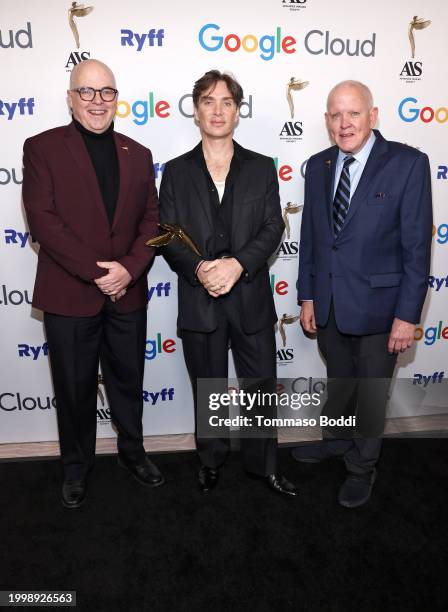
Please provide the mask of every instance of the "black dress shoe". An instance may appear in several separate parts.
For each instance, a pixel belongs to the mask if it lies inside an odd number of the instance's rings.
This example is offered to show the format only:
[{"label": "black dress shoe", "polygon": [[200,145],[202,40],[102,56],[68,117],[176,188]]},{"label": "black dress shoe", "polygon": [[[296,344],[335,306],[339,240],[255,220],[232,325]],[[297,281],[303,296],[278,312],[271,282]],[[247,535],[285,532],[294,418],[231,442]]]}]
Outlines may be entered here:
[{"label": "black dress shoe", "polygon": [[118,460],[119,466],[129,471],[139,483],[145,486],[154,487],[162,485],[165,481],[165,479],[159,470],[151,460],[147,457],[145,457],[144,461],[140,463],[135,463],[130,461],[123,455],[119,455]]},{"label": "black dress shoe", "polygon": [[61,498],[62,503],[64,507],[69,508],[78,508],[82,505],[85,500],[86,492],[86,480],[64,480],[62,487]]},{"label": "black dress shoe", "polygon": [[374,482],[376,478],[376,469],[372,473],[365,475],[349,474],[340,488],[338,496],[338,500],[341,505],[348,508],[353,508],[362,506],[370,499]]},{"label": "black dress shoe", "polygon": [[200,492],[204,494],[209,493],[215,488],[218,482],[219,474],[219,470],[202,465],[200,469],[198,475],[198,481]]},{"label": "black dress shoe", "polygon": [[271,474],[265,478],[268,485],[271,489],[277,493],[288,496],[292,497],[296,497],[298,494],[298,488],[294,484],[287,480],[284,476],[275,474]]}]

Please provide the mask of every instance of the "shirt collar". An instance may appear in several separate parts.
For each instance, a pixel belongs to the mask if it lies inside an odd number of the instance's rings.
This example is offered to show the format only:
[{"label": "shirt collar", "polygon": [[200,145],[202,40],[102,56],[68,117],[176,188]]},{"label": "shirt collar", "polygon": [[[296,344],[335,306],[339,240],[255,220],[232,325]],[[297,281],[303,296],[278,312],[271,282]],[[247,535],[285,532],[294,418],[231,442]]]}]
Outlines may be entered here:
[{"label": "shirt collar", "polygon": [[[371,130],[369,137],[362,149],[352,156],[362,165],[365,165],[375,142],[376,138],[375,133]],[[338,164],[342,164],[347,154],[339,149],[338,160]]]}]

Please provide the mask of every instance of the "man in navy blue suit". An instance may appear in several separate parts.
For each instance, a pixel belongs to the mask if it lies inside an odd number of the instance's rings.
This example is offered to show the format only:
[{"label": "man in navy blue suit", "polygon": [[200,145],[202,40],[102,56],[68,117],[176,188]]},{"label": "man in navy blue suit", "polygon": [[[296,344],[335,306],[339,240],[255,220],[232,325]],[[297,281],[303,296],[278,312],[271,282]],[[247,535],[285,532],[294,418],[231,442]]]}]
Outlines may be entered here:
[{"label": "man in navy blue suit", "polygon": [[415,325],[419,322],[427,288],[431,247],[432,211],[429,163],[426,154],[405,145],[385,140],[375,126],[378,115],[370,90],[363,84],[355,81],[344,81],[333,88],[328,96],[326,118],[328,131],[335,145],[311,157],[306,165],[305,200],[301,230],[298,296],[301,306],[301,324],[306,333],[317,333],[318,346],[326,361],[328,379],[328,399],[323,413],[330,418],[351,415],[356,417],[356,429],[326,428],[323,442],[298,446],[292,453],[298,461],[315,462],[336,455],[343,455],[348,474],[339,491],[339,503],[346,507],[358,507],[369,501],[376,474],[376,465],[380,452],[388,390],[398,354],[410,348],[414,341]]}]

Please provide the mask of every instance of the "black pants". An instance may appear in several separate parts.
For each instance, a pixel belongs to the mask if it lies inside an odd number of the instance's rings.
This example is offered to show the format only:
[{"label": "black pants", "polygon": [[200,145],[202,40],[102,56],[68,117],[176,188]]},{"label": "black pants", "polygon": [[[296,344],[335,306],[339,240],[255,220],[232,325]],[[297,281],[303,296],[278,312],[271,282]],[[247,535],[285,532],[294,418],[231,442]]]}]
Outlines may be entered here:
[{"label": "black pants", "polygon": [[328,389],[328,401],[322,413],[330,418],[356,415],[356,429],[353,433],[358,437],[351,438],[349,431],[338,435],[336,428],[331,428],[324,432],[324,444],[330,452],[343,454],[348,471],[359,474],[367,474],[373,470],[380,454],[388,394],[391,379],[396,362],[396,355],[389,355],[387,348],[389,333],[358,336],[343,334],[338,330],[332,305],[327,326],[318,328],[317,333],[318,345],[327,363]]},{"label": "black pants", "polygon": [[[196,382],[198,378],[213,378],[228,379],[228,353],[230,344],[238,378],[247,379],[264,379],[268,385],[275,385],[276,369],[276,355],[275,334],[273,326],[254,334],[246,334],[242,329],[238,309],[237,291],[233,290],[229,295],[217,298],[216,305],[219,326],[212,332],[205,333],[182,331],[183,351],[187,367],[192,383],[195,402],[196,428],[200,418],[204,418],[204,411],[208,411],[208,405],[199,405]],[[246,471],[262,476],[276,472],[277,439],[272,431],[270,437],[242,438],[241,443],[244,465]],[[196,443],[199,456],[202,464],[215,469],[222,465],[226,458],[230,449],[230,438],[211,438],[199,437],[196,431]],[[228,391],[225,383],[220,391]]]},{"label": "black pants", "polygon": [[73,317],[44,313],[44,321],[46,330],[57,409],[61,456],[65,477],[70,479],[84,478],[94,463],[96,436],[98,369],[100,360],[113,423],[118,431],[118,450],[134,461],[140,461],[144,456],[142,427],[144,356],[146,333],[146,308],[127,314],[119,314],[111,301],[107,300],[103,310],[97,315],[89,317]]}]

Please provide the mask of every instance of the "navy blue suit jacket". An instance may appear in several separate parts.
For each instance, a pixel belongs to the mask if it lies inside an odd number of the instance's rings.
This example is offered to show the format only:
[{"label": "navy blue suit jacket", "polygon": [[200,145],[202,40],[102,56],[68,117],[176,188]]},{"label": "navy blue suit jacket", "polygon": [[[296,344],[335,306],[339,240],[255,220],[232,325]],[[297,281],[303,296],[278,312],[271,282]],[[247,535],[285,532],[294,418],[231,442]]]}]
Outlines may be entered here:
[{"label": "navy blue suit jacket", "polygon": [[432,206],[429,162],[427,156],[418,150],[399,143],[386,141],[375,129],[376,140],[352,199],[347,217],[338,237],[334,237],[332,214],[334,179],[338,150],[335,145],[311,157],[307,163],[305,186],[305,201],[302,220],[299,258],[298,300],[313,300],[317,326],[324,326],[327,322],[332,298],[338,327],[341,332],[354,335],[364,335],[389,332],[395,317],[413,323],[419,322],[427,290],[432,234]]}]

